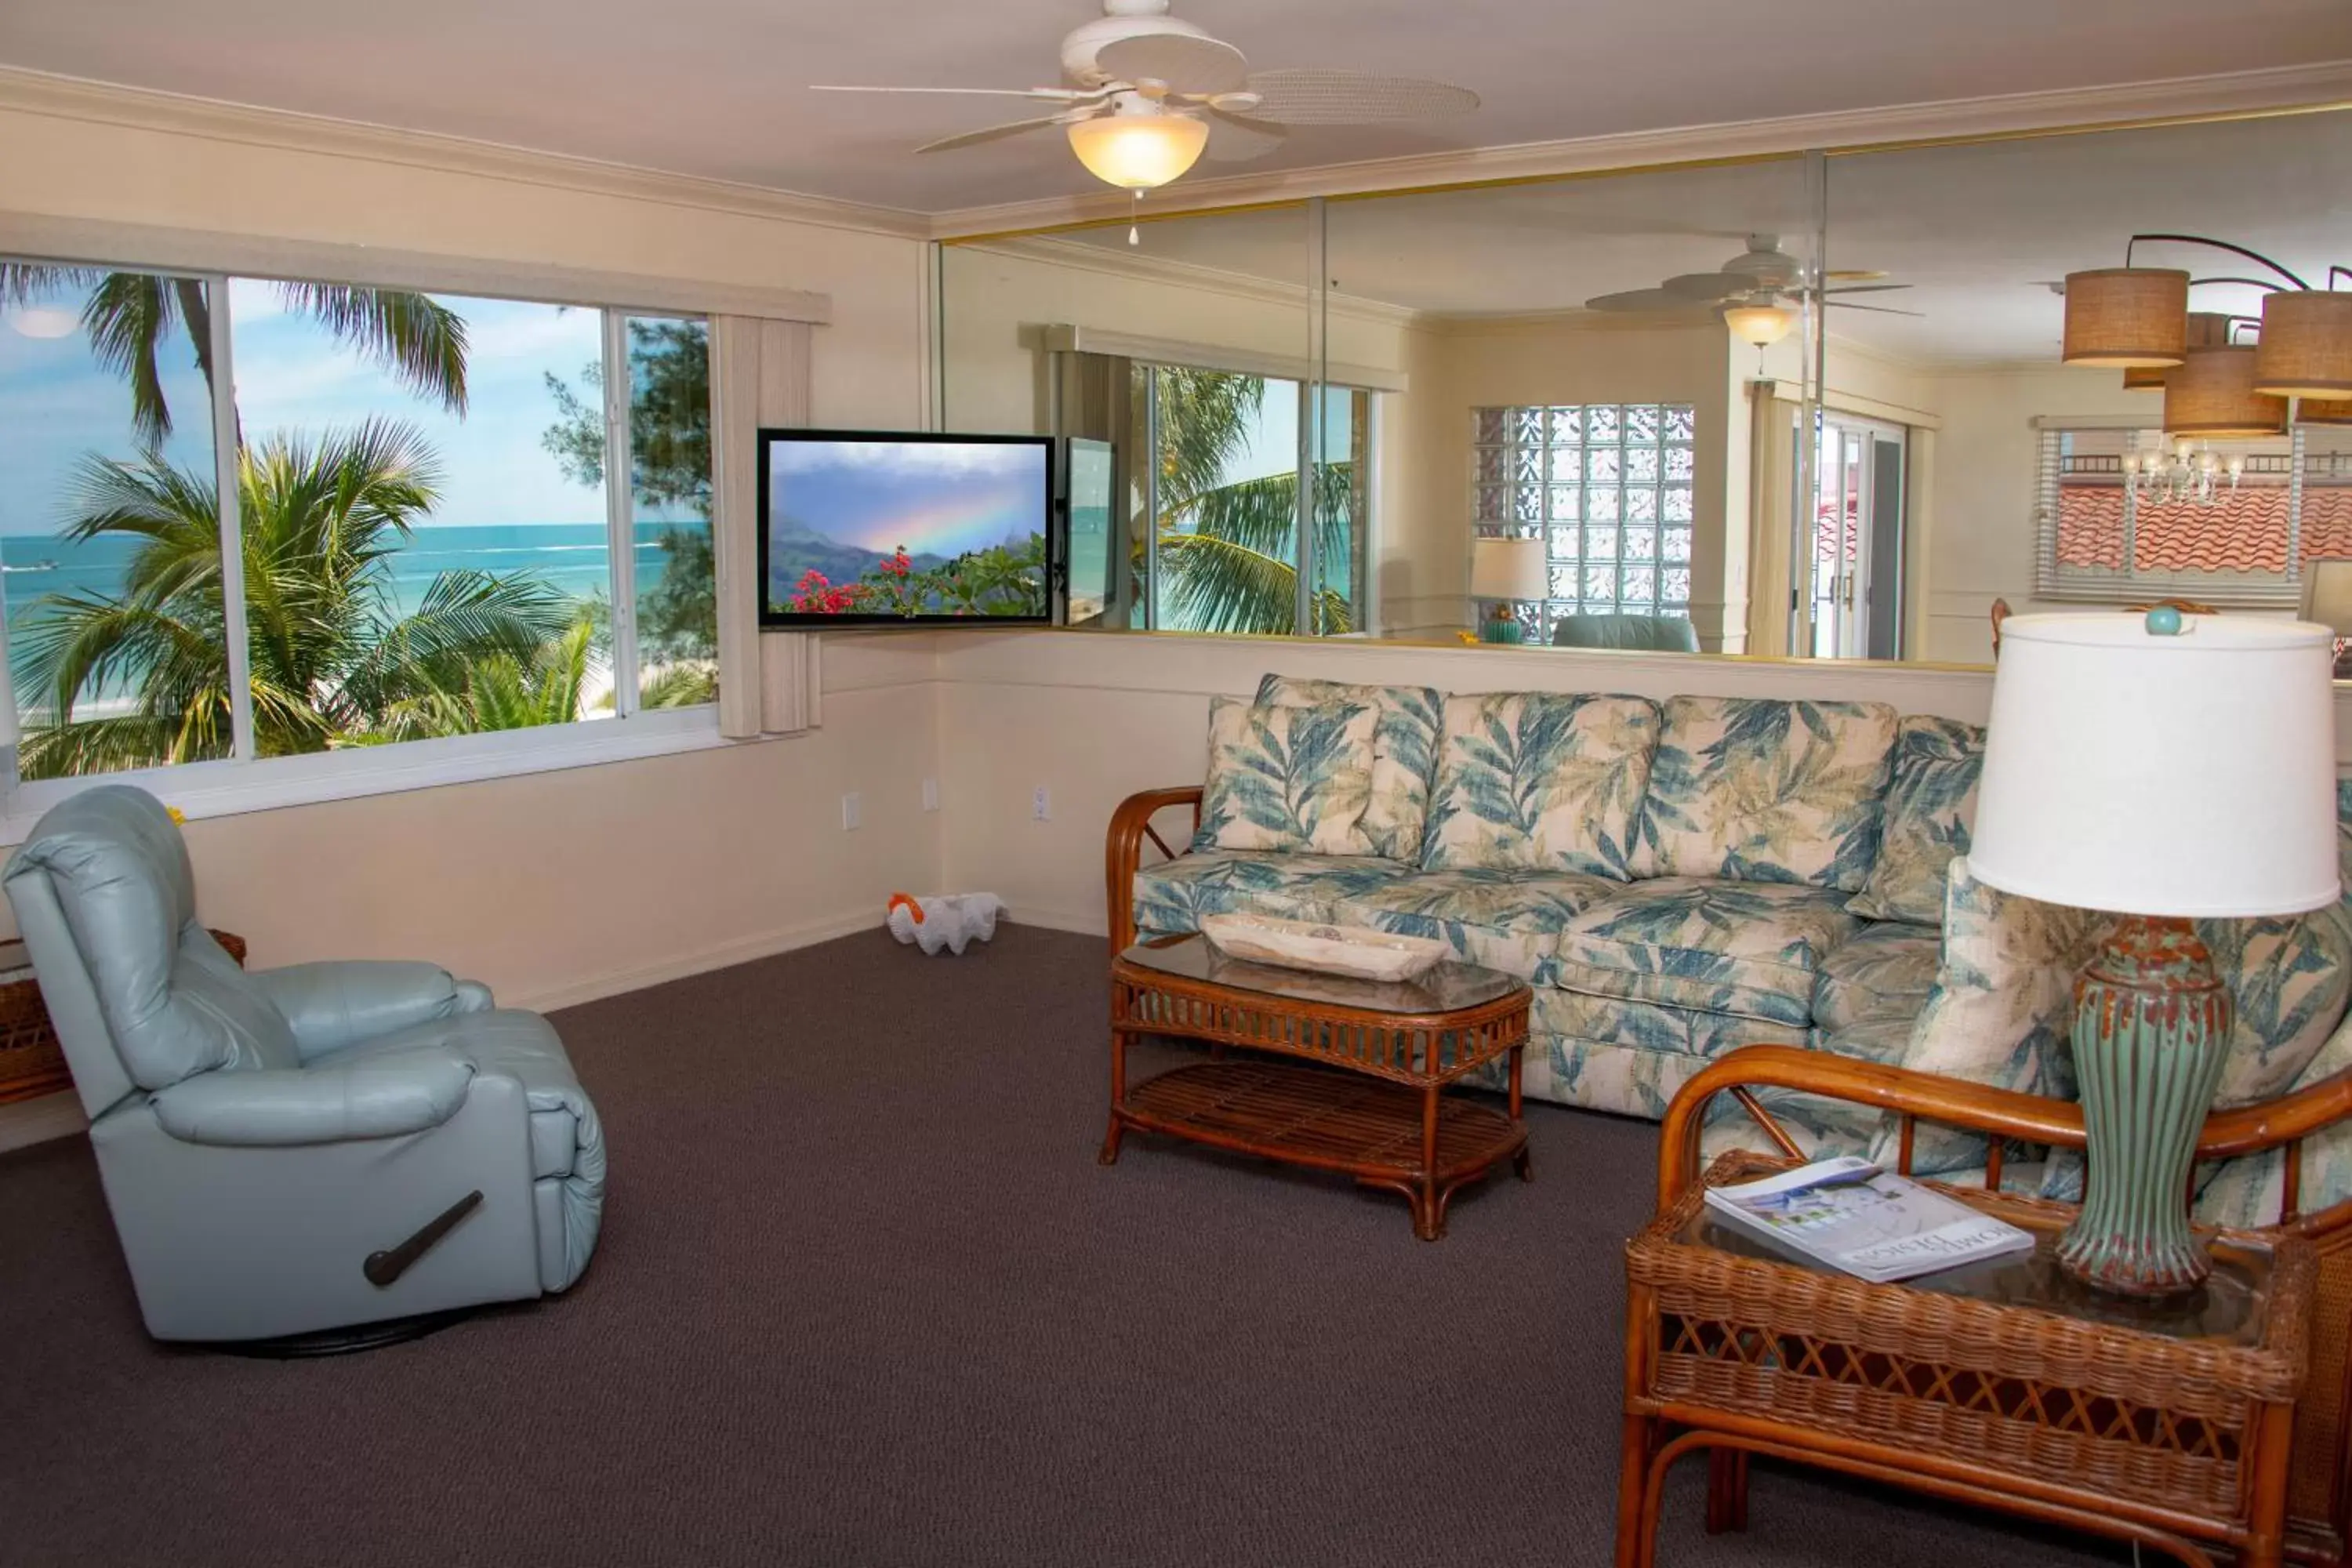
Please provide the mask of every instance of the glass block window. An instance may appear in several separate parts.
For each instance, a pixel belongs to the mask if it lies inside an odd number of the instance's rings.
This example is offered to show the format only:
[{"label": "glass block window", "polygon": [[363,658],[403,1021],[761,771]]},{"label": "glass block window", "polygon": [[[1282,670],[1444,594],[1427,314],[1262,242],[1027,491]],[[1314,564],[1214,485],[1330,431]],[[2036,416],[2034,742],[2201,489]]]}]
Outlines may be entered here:
[{"label": "glass block window", "polygon": [[1532,640],[1549,642],[1556,617],[1581,614],[1630,613],[1688,616],[1694,510],[1695,409],[1690,405],[1603,405],[1473,409],[1475,460],[1473,530],[1480,537],[1539,534],[1549,542],[1550,598],[1520,609]]}]

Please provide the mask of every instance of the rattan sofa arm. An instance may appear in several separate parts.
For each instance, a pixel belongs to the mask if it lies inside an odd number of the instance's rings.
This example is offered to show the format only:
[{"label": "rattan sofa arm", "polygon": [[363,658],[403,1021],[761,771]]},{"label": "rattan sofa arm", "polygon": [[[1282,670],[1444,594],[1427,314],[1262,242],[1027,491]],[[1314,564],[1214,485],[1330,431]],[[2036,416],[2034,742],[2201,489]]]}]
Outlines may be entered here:
[{"label": "rattan sofa arm", "polygon": [[1133,918],[1133,879],[1139,864],[1143,842],[1148,837],[1171,860],[1182,852],[1170,847],[1153,826],[1154,817],[1166,809],[1190,805],[1194,832],[1199,826],[1203,790],[1200,784],[1149,790],[1130,795],[1115,810],[1107,833],[1106,852],[1107,908],[1111,952],[1117,953],[1131,944],[1137,936]]}]

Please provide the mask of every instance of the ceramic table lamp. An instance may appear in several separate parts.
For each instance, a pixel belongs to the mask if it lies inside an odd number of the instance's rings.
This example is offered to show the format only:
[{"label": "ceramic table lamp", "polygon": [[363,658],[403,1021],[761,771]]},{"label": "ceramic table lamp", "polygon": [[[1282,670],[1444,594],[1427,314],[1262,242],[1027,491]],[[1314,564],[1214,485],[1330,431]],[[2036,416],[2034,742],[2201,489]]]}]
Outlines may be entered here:
[{"label": "ceramic table lamp", "polygon": [[2323,626],[2247,617],[2186,616],[2163,607],[2140,616],[2109,613],[2011,616],[2004,625],[1969,863],[1979,880],[2016,895],[2123,916],[2078,980],[2072,1041],[2088,1139],[2088,1184],[2081,1215],[2058,1243],[2061,1265],[2093,1287],[2135,1296],[2163,1296],[2200,1283],[2210,1265],[2189,1228],[2187,1195],[2193,1150],[2221,1074],[2231,1037],[2231,1005],[2191,919],[2283,915],[2321,908],[2338,897],[2330,634]]},{"label": "ceramic table lamp", "polygon": [[1524,629],[1512,609],[1516,604],[1543,599],[1549,590],[1549,572],[1544,541],[1532,538],[1483,538],[1474,541],[1470,595],[1475,600],[1494,602],[1494,612],[1481,626],[1481,639],[1492,643],[1518,643],[1524,639]]}]

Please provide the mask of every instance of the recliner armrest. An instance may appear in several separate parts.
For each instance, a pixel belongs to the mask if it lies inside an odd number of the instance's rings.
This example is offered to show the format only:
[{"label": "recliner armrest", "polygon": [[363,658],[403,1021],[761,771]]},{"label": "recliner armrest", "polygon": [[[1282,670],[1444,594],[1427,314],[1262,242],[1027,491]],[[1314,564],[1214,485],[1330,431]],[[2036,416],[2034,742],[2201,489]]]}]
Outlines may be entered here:
[{"label": "recliner armrest", "polygon": [[447,972],[427,963],[398,961],[343,961],[299,964],[252,973],[252,981],[286,1018],[305,1060],[421,1023],[458,1014],[487,1010],[493,1003],[488,990],[476,983],[455,980]]},{"label": "recliner armrest", "polygon": [[472,1059],[445,1046],[365,1058],[342,1067],[310,1069],[222,1070],[199,1075],[151,1096],[150,1106],[165,1131],[184,1142],[234,1146],[289,1146],[394,1136],[421,1131],[446,1122],[466,1100],[476,1070]]}]

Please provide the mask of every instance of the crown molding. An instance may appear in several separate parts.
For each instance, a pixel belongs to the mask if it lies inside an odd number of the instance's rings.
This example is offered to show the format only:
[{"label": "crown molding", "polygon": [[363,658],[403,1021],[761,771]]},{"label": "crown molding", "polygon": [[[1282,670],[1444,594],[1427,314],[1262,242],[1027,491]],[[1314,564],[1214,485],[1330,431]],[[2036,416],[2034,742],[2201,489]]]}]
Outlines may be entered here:
[{"label": "crown molding", "polygon": [[[1307,310],[1312,300],[1308,286],[1160,257],[1144,252],[1121,252],[1049,237],[1017,237],[955,247],[959,252],[971,251],[1091,273],[1128,282],[1152,282],[1252,301]],[[1426,314],[1411,307],[1333,291],[1322,300],[1328,315],[1410,330],[1426,321]]]},{"label": "crown molding", "polygon": [[[2352,59],[2291,67],[1656,130],[1423,154],[1182,183],[1165,191],[1186,212],[1297,201],[1314,196],[1357,196],[1470,184],[1525,182],[1676,164],[1767,158],[1818,149],[1845,153],[1904,146],[2352,105]],[[1094,194],[961,209],[934,215],[931,230],[941,239],[1011,234],[1063,226],[1127,220],[1131,203],[1121,192]]]},{"label": "crown molding", "polygon": [[327,154],[658,204],[920,240],[932,237],[932,221],[923,214],[469,139],[118,85],[0,65],[0,110],[289,151]]}]

